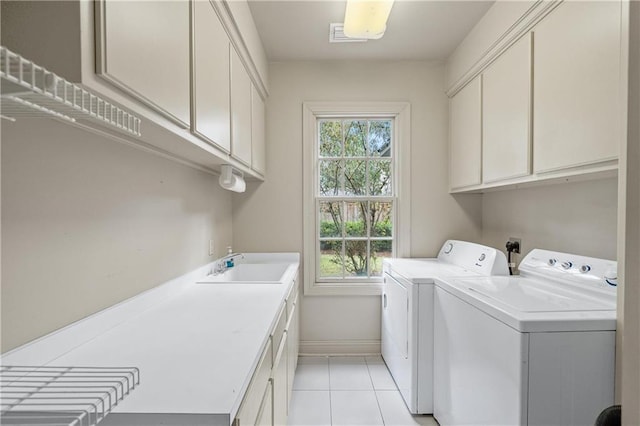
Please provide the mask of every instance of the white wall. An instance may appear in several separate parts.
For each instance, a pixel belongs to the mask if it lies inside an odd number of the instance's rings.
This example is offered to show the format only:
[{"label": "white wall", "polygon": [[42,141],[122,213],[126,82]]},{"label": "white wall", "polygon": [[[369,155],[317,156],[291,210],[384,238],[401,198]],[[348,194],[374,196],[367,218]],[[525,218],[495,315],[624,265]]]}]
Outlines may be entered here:
[{"label": "white wall", "polygon": [[[259,185],[250,183],[246,194],[233,197],[234,234],[234,249],[241,251],[303,251],[302,222],[302,102],[307,101],[405,101],[411,102],[411,166],[412,188],[411,229],[412,233],[411,256],[435,256],[445,238],[480,240],[481,200],[479,195],[452,196],[448,194],[448,103],[444,93],[445,79],[445,64],[420,62],[395,63],[391,62],[338,62],[296,63],[271,63],[269,69],[271,93],[267,107],[267,181]],[[304,297],[302,305],[302,321],[301,340],[308,342],[366,342],[363,348],[380,339],[380,297],[363,297]]]},{"label": "white wall", "polygon": [[517,258],[518,263],[532,248],[541,248],[615,260],[617,247],[617,178],[558,184],[521,189],[500,191],[483,194],[482,223],[482,243],[505,251],[505,244],[509,237],[522,238],[521,256]]},{"label": "white wall", "polygon": [[45,334],[211,261],[208,255],[209,239],[213,239],[220,255],[232,238],[231,196],[218,186],[216,177],[49,119],[19,119],[16,123],[2,122],[2,352]]}]

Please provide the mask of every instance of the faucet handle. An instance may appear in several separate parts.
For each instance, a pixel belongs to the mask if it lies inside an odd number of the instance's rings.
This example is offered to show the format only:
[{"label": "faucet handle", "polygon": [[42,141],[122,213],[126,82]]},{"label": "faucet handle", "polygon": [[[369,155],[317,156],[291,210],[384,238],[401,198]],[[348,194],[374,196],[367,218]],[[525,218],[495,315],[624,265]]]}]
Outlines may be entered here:
[{"label": "faucet handle", "polygon": [[232,246],[230,245],[228,246],[227,247],[227,255],[229,255],[233,254]]}]

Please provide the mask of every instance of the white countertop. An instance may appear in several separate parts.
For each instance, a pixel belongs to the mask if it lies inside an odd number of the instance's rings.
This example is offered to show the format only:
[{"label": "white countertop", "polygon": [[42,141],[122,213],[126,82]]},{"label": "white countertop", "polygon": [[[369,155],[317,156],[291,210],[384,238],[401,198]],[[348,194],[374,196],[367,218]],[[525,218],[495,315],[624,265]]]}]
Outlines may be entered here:
[{"label": "white countertop", "polygon": [[[102,312],[61,330],[61,334],[77,334],[86,321],[94,322],[95,333],[82,331],[79,345],[69,346],[70,337],[52,335],[36,341],[3,356],[3,364],[34,364],[39,345],[53,359],[40,361],[39,365],[74,366],[134,366],[140,369],[141,384],[115,408],[114,413],[134,413],[211,414],[229,424],[234,418],[284,300],[298,269],[298,255],[277,254],[261,256],[246,255],[245,262],[290,263],[282,284],[196,284],[195,280],[207,272],[207,268],[200,268],[195,278],[192,273],[179,284],[171,283],[171,291],[159,287],[120,304],[116,308],[123,317],[115,321],[113,312]],[[57,339],[67,343],[54,345],[50,342]],[[109,326],[100,325],[111,320]],[[128,306],[137,304],[139,309]]]}]

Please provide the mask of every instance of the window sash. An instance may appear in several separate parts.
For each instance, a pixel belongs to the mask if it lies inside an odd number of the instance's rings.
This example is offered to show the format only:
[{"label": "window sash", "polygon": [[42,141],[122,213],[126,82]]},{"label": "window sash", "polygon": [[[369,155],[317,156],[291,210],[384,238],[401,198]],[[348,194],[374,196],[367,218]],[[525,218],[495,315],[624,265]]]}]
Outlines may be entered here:
[{"label": "window sash", "polygon": [[[372,243],[378,241],[391,241],[392,256],[395,255],[397,243],[397,217],[396,210],[397,200],[396,191],[397,183],[396,162],[394,154],[396,141],[395,136],[395,117],[337,117],[332,119],[324,118],[316,118],[314,153],[314,177],[315,221],[314,242],[315,250],[315,282],[319,283],[348,284],[365,284],[378,283],[382,281],[382,277],[372,275],[371,254]],[[321,237],[321,220],[320,207],[323,202],[328,203],[339,202],[343,206],[350,202],[378,202],[391,204],[392,237],[372,236],[371,224],[366,218],[367,227],[365,236],[346,236],[346,228],[343,220],[340,236]],[[341,162],[343,167],[348,160],[365,161],[365,180],[364,195],[346,195],[345,170],[340,170],[337,192],[341,195],[330,195],[322,194],[320,186],[321,164],[331,162]],[[367,121],[367,132],[365,136],[366,156],[345,156],[344,138],[344,123],[351,120]],[[369,150],[369,135],[370,121],[384,121],[390,121],[391,145],[387,156],[372,156]],[[346,248],[348,241],[361,241],[366,243],[366,254],[367,276],[348,276],[345,268]],[[321,261],[322,255],[321,246],[323,242],[341,242],[342,273],[340,277],[321,277]],[[341,156],[322,156],[320,150],[320,135],[322,122],[339,121],[341,125]],[[379,161],[389,163],[389,170],[391,179],[390,194],[386,195],[368,195],[371,189],[370,172],[370,163]]]},{"label": "window sash", "polygon": [[[361,285],[382,282],[382,276],[372,275],[374,271],[371,263],[371,247],[373,242],[382,241],[391,241],[391,256],[395,257],[397,246],[397,217],[396,208],[397,204],[396,197],[369,197],[365,196],[355,197],[341,197],[317,196],[315,202],[315,263],[315,283],[335,283],[354,285]],[[379,202],[391,204],[391,215],[390,219],[392,226],[391,236],[373,236],[370,222],[365,219],[367,229],[364,236],[351,236],[346,234],[346,228],[344,219],[342,222],[339,236],[321,237],[321,219],[320,210],[322,202],[338,202],[342,204],[341,209],[349,202],[363,202],[363,201],[375,203]],[[366,243],[366,252],[365,257],[367,264],[367,276],[361,276],[348,275],[343,260],[341,276],[321,276],[321,269],[322,253],[321,246],[323,242],[340,242],[342,246],[340,254],[341,259],[346,258],[346,246],[348,241],[361,241]]]}]

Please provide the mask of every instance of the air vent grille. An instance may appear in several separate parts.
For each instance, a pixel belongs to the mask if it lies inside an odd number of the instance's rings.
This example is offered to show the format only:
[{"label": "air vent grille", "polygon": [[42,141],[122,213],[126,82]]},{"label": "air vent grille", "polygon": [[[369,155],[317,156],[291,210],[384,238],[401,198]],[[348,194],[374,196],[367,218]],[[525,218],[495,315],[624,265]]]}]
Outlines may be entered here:
[{"label": "air vent grille", "polygon": [[368,39],[358,38],[350,38],[345,35],[343,29],[345,24],[341,23],[330,23],[330,30],[329,39],[330,43],[339,43],[362,42],[366,42]]}]

